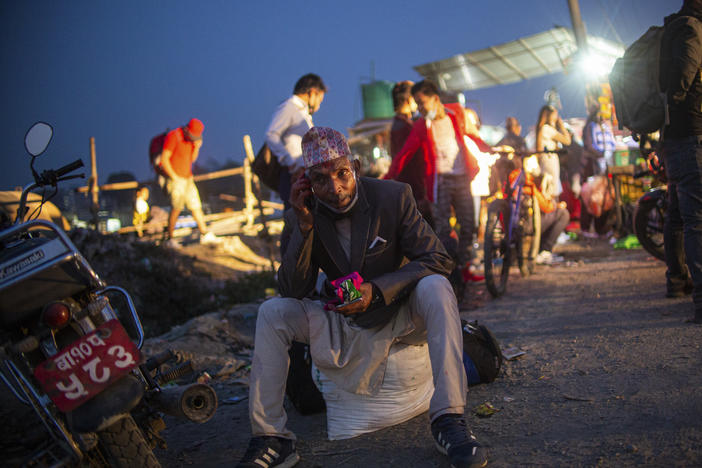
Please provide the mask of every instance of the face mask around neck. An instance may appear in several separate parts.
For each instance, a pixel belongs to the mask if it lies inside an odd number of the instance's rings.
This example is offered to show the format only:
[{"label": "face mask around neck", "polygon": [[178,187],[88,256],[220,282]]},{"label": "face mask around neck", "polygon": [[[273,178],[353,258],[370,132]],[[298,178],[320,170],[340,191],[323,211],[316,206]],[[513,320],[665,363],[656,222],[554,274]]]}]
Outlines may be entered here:
[{"label": "face mask around neck", "polygon": [[354,196],[352,200],[347,207],[340,210],[333,207],[322,201],[321,199],[317,198],[317,202],[319,203],[329,210],[330,212],[341,215],[348,213],[355,205],[358,200],[358,176],[356,172],[354,172],[354,177],[356,181],[356,188]]}]

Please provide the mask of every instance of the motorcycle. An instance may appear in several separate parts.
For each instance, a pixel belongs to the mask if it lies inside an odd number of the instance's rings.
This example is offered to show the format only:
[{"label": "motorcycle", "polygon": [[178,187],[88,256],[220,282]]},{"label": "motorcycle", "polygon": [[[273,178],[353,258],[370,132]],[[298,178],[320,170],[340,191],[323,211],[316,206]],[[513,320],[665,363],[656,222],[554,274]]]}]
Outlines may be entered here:
[{"label": "motorcycle", "polygon": [[663,230],[665,213],[667,209],[667,191],[665,187],[657,187],[644,194],[638,201],[634,216],[634,227],[635,233],[642,247],[653,256],[661,261],[665,261],[664,250]]},{"label": "motorcycle", "polygon": [[653,188],[639,198],[634,214],[634,232],[642,247],[653,256],[661,261],[665,261],[664,250],[664,221],[667,208],[667,192],[664,168],[651,148],[645,149],[646,140],[642,138],[642,154],[647,155],[649,169],[635,174],[634,179],[646,176],[652,176],[661,184],[657,187]]},{"label": "motorcycle", "polygon": [[[170,385],[192,374],[192,364],[170,350],[147,359],[141,353],[144,331],[129,293],[120,287],[105,284],[77,249],[63,230],[50,221],[38,218],[42,206],[57,190],[58,182],[85,176],[71,174],[84,165],[80,159],[58,169],[37,173],[33,163],[47,148],[53,135],[51,125],[40,122],[30,128],[25,137],[25,147],[31,158],[30,166],[34,181],[25,187],[20,195],[15,221],[7,220],[0,231],[0,378],[17,400],[32,409],[47,435],[15,462],[20,466],[84,466],[159,467],[152,448],[166,445],[158,433],[165,428],[163,413],[200,423],[210,420],[217,407],[216,392],[207,384]],[[30,213],[27,207],[28,194],[39,189],[44,191]]]}]

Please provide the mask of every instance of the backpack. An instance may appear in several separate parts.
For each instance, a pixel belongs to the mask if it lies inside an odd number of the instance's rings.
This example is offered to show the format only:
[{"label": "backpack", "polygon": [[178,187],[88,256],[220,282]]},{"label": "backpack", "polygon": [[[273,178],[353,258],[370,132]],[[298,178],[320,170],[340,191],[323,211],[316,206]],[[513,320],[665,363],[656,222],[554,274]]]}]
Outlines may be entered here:
[{"label": "backpack", "polygon": [[664,31],[664,27],[652,26],[638,39],[626,49],[623,57],[616,60],[609,77],[619,129],[626,127],[635,133],[642,134],[652,133],[662,128],[669,123],[666,94],[660,90],[659,71],[661,41]]},{"label": "backpack", "polygon": [[309,345],[294,341],[289,351],[290,363],[286,385],[286,394],[293,405],[299,413],[305,415],[314,414],[326,411],[326,404],[323,396],[312,377],[312,362],[309,349]]},{"label": "backpack", "polygon": [[166,131],[155,136],[151,139],[149,149],[149,157],[151,166],[154,170],[157,175],[167,176],[165,172],[161,166],[161,157],[166,137],[169,132],[169,129],[166,129]]},{"label": "backpack", "polygon": [[488,383],[494,381],[499,374],[503,361],[503,357],[499,343],[493,334],[486,326],[480,324],[476,321],[470,322],[461,319],[463,340],[463,362],[468,381],[468,385],[476,385],[482,383]]}]

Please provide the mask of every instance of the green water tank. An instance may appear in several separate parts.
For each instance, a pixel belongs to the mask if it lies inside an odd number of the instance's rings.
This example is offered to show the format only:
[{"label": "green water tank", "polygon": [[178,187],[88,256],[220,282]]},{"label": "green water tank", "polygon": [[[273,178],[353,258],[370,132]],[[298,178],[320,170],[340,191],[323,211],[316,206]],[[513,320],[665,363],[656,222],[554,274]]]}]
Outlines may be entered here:
[{"label": "green water tank", "polygon": [[392,89],[395,83],[390,81],[375,81],[368,84],[361,84],[362,92],[364,119],[380,119],[389,118],[394,115],[392,96]]}]

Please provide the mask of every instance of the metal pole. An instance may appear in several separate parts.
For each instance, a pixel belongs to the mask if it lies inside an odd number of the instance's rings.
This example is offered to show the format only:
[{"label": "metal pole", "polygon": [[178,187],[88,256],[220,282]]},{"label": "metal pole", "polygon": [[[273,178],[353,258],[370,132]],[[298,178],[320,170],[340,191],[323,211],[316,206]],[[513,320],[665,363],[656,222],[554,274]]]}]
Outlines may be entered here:
[{"label": "metal pole", "polygon": [[574,33],[578,50],[581,52],[587,51],[588,46],[587,43],[587,35],[584,23],[582,21],[578,0],[568,0],[568,4]]},{"label": "metal pole", "polygon": [[93,216],[93,221],[95,229],[98,230],[98,221],[99,201],[98,192],[99,192],[98,181],[97,166],[96,159],[95,138],[91,136],[90,141],[91,169],[91,174],[89,182],[91,197],[91,205],[90,209]]}]

